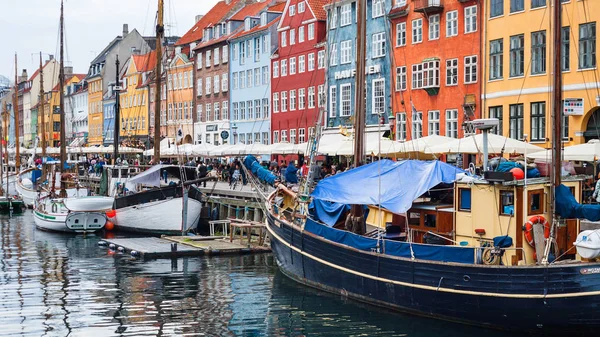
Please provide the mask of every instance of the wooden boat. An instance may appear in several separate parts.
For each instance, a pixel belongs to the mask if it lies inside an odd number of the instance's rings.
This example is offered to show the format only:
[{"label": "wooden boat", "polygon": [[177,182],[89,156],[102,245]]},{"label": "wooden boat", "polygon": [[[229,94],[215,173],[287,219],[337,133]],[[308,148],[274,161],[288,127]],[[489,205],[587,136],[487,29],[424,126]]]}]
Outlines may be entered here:
[{"label": "wooden boat", "polygon": [[44,230],[73,233],[91,233],[103,229],[107,221],[107,217],[106,213],[112,210],[114,198],[104,197],[64,198],[43,197],[39,199],[34,210],[34,220],[37,228]]}]

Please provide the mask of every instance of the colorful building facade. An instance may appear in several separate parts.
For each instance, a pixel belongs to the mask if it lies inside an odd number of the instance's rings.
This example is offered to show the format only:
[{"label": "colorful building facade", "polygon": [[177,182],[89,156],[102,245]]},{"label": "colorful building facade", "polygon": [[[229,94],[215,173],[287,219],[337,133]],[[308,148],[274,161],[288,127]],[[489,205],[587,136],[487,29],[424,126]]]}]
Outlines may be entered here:
[{"label": "colorful building facade", "polygon": [[161,133],[174,140],[178,143],[193,143],[193,117],[194,81],[193,76],[194,62],[189,60],[188,56],[181,53],[180,48],[176,48],[174,56],[166,69],[167,91],[162,105],[166,105],[167,117],[161,125]]},{"label": "colorful building facade", "polygon": [[[355,113],[355,92],[357,16],[355,1],[337,1],[326,7],[328,24],[327,45],[328,49],[327,72],[327,120],[326,127],[335,130],[341,127],[352,127]],[[391,31],[388,26],[387,15],[392,6],[391,0],[368,0],[366,5],[367,9],[366,18],[366,103],[365,109],[367,132],[378,132],[381,118],[385,119],[383,129],[389,128],[387,120],[391,107],[391,54],[388,44],[391,39]]]},{"label": "colorful building facade", "polygon": [[[232,144],[270,144],[271,110],[271,57],[277,48],[278,40],[276,31],[280,16],[284,6],[283,2],[271,6],[267,3],[258,3],[240,13],[236,14],[232,19],[243,20],[243,27],[229,39],[230,52],[230,68],[231,88],[231,119]],[[222,116],[223,120],[229,116]]]},{"label": "colorful building facade", "polygon": [[[327,16],[323,6],[330,1],[316,0],[301,1],[297,0],[288,0],[278,25],[278,48],[271,61],[271,91],[272,103],[271,126],[273,143],[286,142],[301,143],[306,142],[313,133],[320,114],[325,108],[325,61],[326,53],[325,49],[327,29],[326,21]],[[293,63],[294,71],[290,68]],[[291,104],[292,96],[295,101]]]},{"label": "colorful building facade", "polygon": [[392,87],[393,93],[392,108],[395,115],[395,139],[400,140],[408,140],[430,135],[440,135],[456,138],[463,137],[465,133],[463,122],[480,117],[481,80],[480,76],[481,52],[481,3],[477,1],[416,1],[396,1],[396,5],[389,14],[391,24],[393,57],[392,62]]},{"label": "colorful building facade", "polygon": [[[548,0],[531,1],[515,0],[486,0],[487,12],[485,32],[484,91],[483,109],[486,116],[500,119],[500,127],[497,132],[515,139],[526,138],[532,143],[546,148],[550,147],[552,106],[551,94],[552,86],[552,60],[554,52],[550,15],[551,7]],[[596,49],[598,30],[596,18],[590,14],[600,12],[600,4],[596,1],[562,1],[563,14],[561,28],[563,53],[560,57],[563,80],[564,113],[562,134],[564,145],[580,144],[599,136],[600,119],[598,83],[598,57]]]}]

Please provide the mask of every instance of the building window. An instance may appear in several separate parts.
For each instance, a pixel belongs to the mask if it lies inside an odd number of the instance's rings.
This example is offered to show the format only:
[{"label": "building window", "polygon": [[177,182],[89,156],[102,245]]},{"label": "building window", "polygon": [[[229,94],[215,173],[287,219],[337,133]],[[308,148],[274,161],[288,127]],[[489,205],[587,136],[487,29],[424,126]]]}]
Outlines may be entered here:
[{"label": "building window", "polygon": [[440,84],[440,60],[433,60],[431,61],[423,62],[423,88],[439,88]]},{"label": "building window", "polygon": [[471,189],[469,188],[460,188],[458,189],[459,201],[459,210],[462,211],[471,211]]},{"label": "building window", "polygon": [[441,15],[437,14],[429,17],[429,40],[434,40],[439,39],[440,33],[440,16]]},{"label": "building window", "polygon": [[198,78],[197,81],[197,96],[201,96],[203,92],[202,88],[203,86],[203,80],[202,78]]},{"label": "building window", "polygon": [[298,109],[300,110],[304,110],[305,108],[306,96],[305,98],[306,92],[305,94],[306,89],[304,88],[300,88],[302,89],[298,89]]},{"label": "building window", "polygon": [[278,143],[279,141],[279,131],[273,131],[273,143]]},{"label": "building window", "polygon": [[290,143],[292,144],[296,144],[296,129],[291,129],[289,130],[290,134]]},{"label": "building window", "polygon": [[503,78],[503,39],[499,39],[490,41],[490,72],[489,79],[494,80]]},{"label": "building window", "polygon": [[352,4],[348,3],[341,6],[340,19],[340,27],[348,25],[352,24],[351,23]]},{"label": "building window", "polygon": [[372,35],[373,50],[372,52],[373,56],[371,57],[376,58],[385,56],[386,52],[386,36],[385,32],[380,32],[382,33],[377,33]]},{"label": "building window", "polygon": [[451,110],[446,110],[446,135],[447,137],[458,138],[458,110],[456,109],[449,109]]},{"label": "building window", "polygon": [[221,91],[223,92],[227,92],[228,90],[228,74],[222,74],[221,83]]},{"label": "building window", "polygon": [[323,50],[319,51],[318,52],[318,69],[322,69],[325,68],[325,51]]},{"label": "building window", "polygon": [[300,26],[298,29],[298,42],[301,43],[305,41],[305,30],[304,26]]},{"label": "building window", "polygon": [[412,21],[412,44],[414,44],[422,42],[422,19],[417,19]]},{"label": "building window", "polygon": [[396,68],[396,91],[406,90],[407,88],[407,81],[406,66],[401,66]]},{"label": "building window", "polygon": [[337,7],[333,7],[332,9],[331,7],[331,15],[329,15],[329,19],[330,19],[329,25],[330,29],[335,29],[337,25],[338,17],[338,9]]},{"label": "building window", "polygon": [[510,137],[518,140],[523,139],[524,116],[523,111],[523,104],[513,104],[509,106],[510,114]]},{"label": "building window", "polygon": [[263,66],[262,69],[262,84],[264,85],[268,85],[269,81],[269,75],[268,68],[267,66]]},{"label": "building window", "polygon": [[206,121],[212,121],[212,105],[209,103],[207,103],[206,106]]},{"label": "building window", "polygon": [[402,112],[401,113],[397,113],[396,118],[396,140],[406,140],[407,131],[406,118],[406,113]]},{"label": "building window", "polygon": [[219,48],[215,48],[214,51],[214,65],[219,65],[220,61],[220,55],[219,57],[220,52]]},{"label": "building window", "polygon": [[212,79],[209,77],[208,76],[205,80],[205,89],[206,95],[210,95],[212,92],[211,87],[212,89],[212,82],[211,84]]},{"label": "building window", "polygon": [[295,5],[290,5],[289,8],[289,15],[290,17],[295,15]]},{"label": "building window", "polygon": [[532,57],[531,74],[541,74],[546,72],[546,31],[540,31],[531,33],[532,40],[531,43],[532,53]]},{"label": "building window", "polygon": [[504,0],[491,0],[490,7],[490,16],[491,18],[503,15],[504,5]]},{"label": "building window", "polygon": [[323,85],[319,85],[318,88],[318,107],[325,107],[326,103],[325,90],[325,86]]},{"label": "building window", "polygon": [[524,72],[524,35],[520,35],[512,36],[510,38],[510,77],[523,76]]},{"label": "building window", "polygon": [[377,114],[386,112],[385,101],[385,79],[381,78],[382,79],[377,79],[373,80],[372,85],[372,100],[373,104],[372,109],[372,114]]},{"label": "building window", "polygon": [[537,8],[546,6],[546,0],[531,0],[531,8]]},{"label": "building window", "polygon": [[315,108],[315,87],[309,87],[308,90],[308,108]]},{"label": "building window", "polygon": [[458,11],[454,10],[456,11],[451,11],[446,13],[446,37],[458,36]]},{"label": "building window", "polygon": [[561,129],[562,139],[564,141],[568,141],[570,140],[569,135],[569,117],[568,115],[564,115],[563,117],[562,130]]},{"label": "building window", "polygon": [[340,116],[344,117],[352,115],[351,114],[351,84],[347,83],[349,84],[342,84],[340,87],[340,91],[341,109]]},{"label": "building window", "polygon": [[296,57],[291,57],[289,60],[289,74],[292,75],[296,74]]},{"label": "building window", "polygon": [[457,85],[458,83],[458,59],[448,59],[450,60],[446,60],[446,85],[449,86]]},{"label": "building window", "polygon": [[308,56],[308,71],[314,71],[315,63],[315,57],[314,53],[309,53]]},{"label": "building window", "polygon": [[[238,45],[240,46],[239,51],[240,58],[239,56],[239,64],[241,65],[245,64],[246,54],[246,44],[243,42],[242,42]],[[283,34],[286,32],[283,32],[282,35],[282,43],[283,41]]]},{"label": "building window", "polygon": [[221,119],[220,110],[220,103],[214,103],[214,120],[219,120]]},{"label": "building window", "polygon": [[214,78],[214,93],[219,93],[220,91],[220,77],[219,75],[215,75]]},{"label": "building window", "polygon": [[531,141],[545,141],[546,139],[545,128],[546,130],[545,120],[546,112],[545,110],[546,106],[546,102],[535,102],[531,104]]},{"label": "building window", "polygon": [[286,47],[287,45],[287,31],[283,31],[282,33],[281,31],[281,45],[282,47]]},{"label": "building window", "polygon": [[351,63],[352,49],[352,41],[350,40],[345,40],[347,41],[342,41],[340,47],[341,57],[340,64],[346,64]]},{"label": "building window", "polygon": [[276,61],[274,62],[273,63],[273,78],[278,78],[279,76],[279,63],[280,62]]},{"label": "building window", "polygon": [[261,72],[260,68],[255,68],[254,71],[254,86],[256,86],[256,87],[261,85]]},{"label": "building window", "polygon": [[244,120],[248,119],[246,115],[246,102],[241,102],[239,103],[240,111],[239,120]]},{"label": "building window", "polygon": [[422,137],[422,132],[423,128],[422,123],[423,123],[422,118],[422,112],[415,112],[413,109],[412,120],[412,139],[417,139]]},{"label": "building window", "polygon": [[421,63],[414,65],[412,67],[412,88],[415,89],[419,89],[423,88],[423,65],[424,64]]},{"label": "building window", "polygon": [[429,111],[428,114],[428,135],[439,135],[440,133],[440,113],[437,109],[436,111]]},{"label": "building window", "polygon": [[335,66],[333,65],[337,65],[337,44],[333,44],[331,45],[330,46],[330,65]]},{"label": "building window", "polygon": [[562,71],[569,71],[570,69],[570,27],[563,27],[561,31],[562,51],[561,63],[561,67]]},{"label": "building window", "polygon": [[281,112],[287,112],[288,110],[287,92],[286,91],[282,91],[284,92],[281,92]]},{"label": "building window", "polygon": [[477,56],[469,56],[465,57],[465,65],[464,63],[465,71],[465,82],[466,84],[475,83],[477,82]]},{"label": "building window", "polygon": [[309,41],[314,39],[315,38],[314,33],[314,23],[312,23],[308,25],[308,39]]},{"label": "building window", "polygon": [[278,113],[279,111],[279,95],[278,93],[274,93],[273,96],[273,111],[274,113]]},{"label": "building window", "polygon": [[493,133],[499,135],[503,135],[503,108],[504,107],[500,106],[489,107],[489,118],[494,118],[498,119],[499,122],[497,127],[495,127],[490,131]]},{"label": "building window", "polygon": [[332,118],[336,117],[336,110],[337,94],[337,90],[336,86],[331,86],[329,95],[330,105],[329,117],[333,117]]},{"label": "building window", "polygon": [[396,47],[403,46],[407,45],[406,44],[406,22],[401,22],[396,25]]},{"label": "building window", "polygon": [[282,77],[287,76],[287,60],[281,60],[281,75]]},{"label": "building window", "polygon": [[222,115],[222,119],[225,120],[229,120],[228,105],[228,101],[223,101],[222,104],[222,111],[221,109]]},{"label": "building window", "polygon": [[385,4],[384,0],[373,0],[372,9],[372,18],[375,18],[380,17],[384,15],[385,5]]},{"label": "building window", "polygon": [[524,0],[510,0],[510,12],[513,13],[515,12],[524,11]]},{"label": "building window", "polygon": [[473,6],[469,6],[464,9],[465,16],[464,21],[465,19],[465,34],[470,33],[476,32],[477,30],[477,5]]},{"label": "building window", "polygon": [[290,30],[290,37],[289,35],[290,41],[290,45],[295,45],[296,43],[296,31],[294,28]]},{"label": "building window", "polygon": [[596,22],[581,24],[579,27],[579,69],[585,69],[592,68],[596,67]]},{"label": "building window", "polygon": [[262,144],[265,145],[269,145],[269,133],[267,132],[262,132]]},{"label": "building window", "polygon": [[288,141],[287,136],[287,130],[281,130],[281,142],[286,142]]},{"label": "building window", "polygon": [[500,215],[511,215],[511,216],[515,214],[514,209],[514,192],[511,190],[501,190],[499,191],[500,201]]},{"label": "building window", "polygon": [[297,4],[298,13],[304,13],[305,9],[305,3],[306,2],[302,1]]},{"label": "building window", "polygon": [[260,49],[261,47],[260,38],[255,38],[254,41],[254,62],[259,62],[260,60],[260,53],[261,55]]},{"label": "building window", "polygon": [[206,67],[210,67],[212,63],[211,50],[207,50],[209,51],[206,51],[206,56],[205,61],[206,61],[205,65]]},{"label": "building window", "polygon": [[298,142],[300,143],[304,143],[306,141],[305,134],[305,129],[303,128],[299,128],[298,131]]},{"label": "building window", "polygon": [[290,95],[290,106],[289,110],[291,111],[295,111],[296,109],[296,90],[291,90],[289,91]]}]

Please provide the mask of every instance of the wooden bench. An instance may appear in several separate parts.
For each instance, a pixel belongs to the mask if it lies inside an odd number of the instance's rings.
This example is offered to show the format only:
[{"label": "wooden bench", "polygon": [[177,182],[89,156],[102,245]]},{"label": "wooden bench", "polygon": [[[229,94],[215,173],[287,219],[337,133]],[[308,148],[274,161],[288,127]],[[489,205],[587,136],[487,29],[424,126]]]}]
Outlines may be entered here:
[{"label": "wooden bench", "polygon": [[248,247],[250,247],[252,238],[253,231],[258,230],[258,236],[259,238],[258,243],[259,247],[263,245],[266,237],[266,226],[261,223],[250,221],[244,221],[236,219],[231,219],[230,228],[230,242],[232,242],[237,235],[237,229],[241,230],[240,231],[240,243],[242,243],[244,236],[244,231],[246,232],[247,240]]}]

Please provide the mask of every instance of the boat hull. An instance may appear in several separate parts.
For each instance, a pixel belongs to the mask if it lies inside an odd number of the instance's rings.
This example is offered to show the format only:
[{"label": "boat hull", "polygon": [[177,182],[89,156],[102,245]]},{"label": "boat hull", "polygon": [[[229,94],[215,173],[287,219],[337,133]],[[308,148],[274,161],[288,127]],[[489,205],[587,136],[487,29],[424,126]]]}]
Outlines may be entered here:
[{"label": "boat hull", "polygon": [[122,198],[117,198],[116,205],[116,219],[115,223],[117,229],[130,232],[172,235],[181,235],[182,232],[196,229],[201,212],[202,204],[200,200],[200,194],[198,190],[193,190],[188,199],[187,220],[185,230],[182,229],[183,202],[179,192],[182,188],[173,189],[169,187],[161,190],[161,196],[166,198],[156,198],[152,199],[151,193],[156,193],[155,191],[139,193],[139,197],[146,197],[148,195],[149,200],[136,200],[129,205],[123,202]]},{"label": "boat hull", "polygon": [[102,229],[106,222],[106,217],[104,214],[95,212],[71,212],[64,214],[46,214],[34,209],[34,220],[37,228],[44,230],[67,233],[92,233]]},{"label": "boat hull", "polygon": [[600,265],[583,264],[547,267],[515,267],[470,265],[406,259],[368,252],[337,244],[288,224],[272,214],[268,214],[267,223],[274,255],[282,272],[289,277],[303,284],[387,308],[435,318],[500,329],[511,330],[541,332],[548,334],[582,333],[596,331],[600,326]]}]

